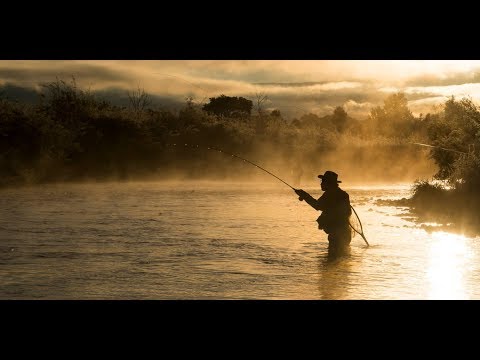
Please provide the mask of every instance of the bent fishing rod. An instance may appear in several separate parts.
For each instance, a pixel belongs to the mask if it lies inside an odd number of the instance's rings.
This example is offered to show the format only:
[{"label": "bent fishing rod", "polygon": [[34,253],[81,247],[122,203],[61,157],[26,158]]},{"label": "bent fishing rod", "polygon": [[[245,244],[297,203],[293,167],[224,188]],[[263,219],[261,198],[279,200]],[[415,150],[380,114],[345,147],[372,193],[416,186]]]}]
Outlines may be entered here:
[{"label": "bent fishing rod", "polygon": [[[207,149],[219,152],[229,156],[237,158],[254,166],[262,170],[272,176],[286,185],[295,191],[298,190],[280,178],[269,171],[258,165],[254,163],[249,160],[232,153],[227,152],[221,149],[214,147],[208,146]],[[349,222],[350,227],[357,233],[361,236],[368,246],[370,246],[363,232],[363,227],[360,219],[358,215],[352,205],[350,206],[354,213],[358,221],[360,228],[360,230],[357,229]],[[189,145],[192,147],[200,148],[199,145]],[[185,148],[189,146],[188,144],[184,144]],[[177,144],[172,144],[175,146]]]}]

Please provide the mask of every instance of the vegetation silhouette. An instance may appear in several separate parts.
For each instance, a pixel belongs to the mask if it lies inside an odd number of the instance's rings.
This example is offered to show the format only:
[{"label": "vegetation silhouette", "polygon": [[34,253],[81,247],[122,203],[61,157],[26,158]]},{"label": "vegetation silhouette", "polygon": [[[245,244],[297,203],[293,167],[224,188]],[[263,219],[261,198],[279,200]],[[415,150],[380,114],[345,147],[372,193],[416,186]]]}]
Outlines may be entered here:
[{"label": "vegetation silhouette", "polygon": [[480,111],[470,98],[449,98],[437,112],[416,116],[409,110],[406,96],[402,93],[391,94],[385,98],[383,105],[374,107],[365,119],[352,118],[342,106],[333,106],[333,113],[326,115],[307,113],[298,118],[285,118],[278,109],[264,111],[262,102],[266,94],[257,94],[257,112],[252,112],[253,102],[245,98],[222,95],[210,98],[210,102],[202,107],[188,98],[181,110],[168,110],[152,105],[150,95],[140,88],[128,94],[129,106],[117,106],[99,97],[97,93],[78,87],[75,78],[66,81],[58,79],[41,85],[37,103],[16,101],[5,89],[0,95],[0,187],[61,181],[153,179],[167,179],[172,177],[230,179],[251,178],[251,170],[210,153],[194,153],[186,149],[172,151],[166,143],[189,143],[217,147],[269,165],[271,171],[290,174],[296,185],[316,174],[319,168],[335,168],[343,174],[357,174],[360,181],[395,179],[399,181],[418,172],[419,147],[411,144],[425,144],[433,146],[427,150],[436,167],[435,174],[430,181],[419,180],[412,186],[412,198],[405,200],[416,214],[424,216],[448,216],[450,221],[464,227],[470,226],[480,210]]},{"label": "vegetation silhouette", "polygon": [[[74,77],[71,81],[57,80],[42,85],[37,104],[24,103],[13,100],[4,95],[0,99],[0,169],[2,174],[0,186],[29,184],[60,181],[103,180],[146,178],[167,178],[172,175],[196,178],[208,175],[219,179],[226,178],[232,173],[249,175],[248,171],[209,154],[199,156],[186,151],[171,152],[164,144],[175,142],[215,146],[259,161],[266,160],[282,170],[297,168],[295,176],[306,178],[320,167],[316,154],[333,155],[340,144],[345,148],[356,148],[348,161],[366,165],[372,163],[369,153],[376,146],[391,146],[382,139],[374,139],[363,132],[359,122],[338,108],[330,115],[319,117],[314,114],[308,114],[298,119],[285,119],[279,111],[251,113],[251,102],[243,98],[222,96],[211,99],[229,100],[232,108],[216,113],[204,111],[189,98],[181,111],[169,111],[151,105],[149,94],[140,88],[128,93],[129,106],[116,106],[104,100],[88,89],[79,88]],[[410,156],[414,152],[407,149],[404,156]],[[338,126],[334,125],[337,120],[342,123]]]},{"label": "vegetation silhouette", "polygon": [[220,97],[211,97],[209,103],[203,105],[202,110],[206,111],[207,113],[225,117],[233,117],[233,118],[245,116],[250,116],[253,105],[252,101],[246,99],[242,97],[234,97],[226,96],[222,94]]},{"label": "vegetation silhouette", "polygon": [[445,229],[472,235],[480,234],[480,225],[477,220],[480,209],[480,131],[480,110],[469,97],[457,100],[452,96],[445,103],[441,112],[433,114],[427,114],[423,120],[427,144],[417,142],[416,145],[429,147],[429,154],[438,168],[431,181],[417,180],[412,187],[412,196],[408,199],[391,202],[398,205],[407,206],[420,222],[437,222]]}]

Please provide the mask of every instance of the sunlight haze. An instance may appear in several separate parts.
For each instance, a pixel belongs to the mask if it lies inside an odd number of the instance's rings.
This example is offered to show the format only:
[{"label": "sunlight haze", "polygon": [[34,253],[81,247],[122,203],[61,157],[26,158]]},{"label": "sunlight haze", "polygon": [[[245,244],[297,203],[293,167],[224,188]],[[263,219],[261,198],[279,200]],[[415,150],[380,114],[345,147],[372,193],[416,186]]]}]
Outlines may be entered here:
[{"label": "sunlight haze", "polygon": [[0,61],[0,86],[8,84],[38,89],[39,84],[59,78],[67,80],[74,76],[78,84],[93,90],[116,91],[126,91],[140,87],[149,93],[179,104],[184,102],[186,97],[193,97],[195,102],[203,103],[209,98],[224,94],[228,96],[241,96],[252,99],[255,93],[262,92],[268,95],[269,101],[267,106],[272,109],[279,108],[286,116],[297,117],[312,112],[320,116],[329,113],[336,106],[344,106],[352,116],[365,117],[371,108],[382,104],[384,98],[391,92],[402,91],[406,93],[413,114],[432,112],[433,105],[443,103],[448,96],[471,96],[474,101],[480,100],[480,61],[468,60],[267,60],[138,60],[106,60],[76,61],[72,60],[36,61],[17,61]]}]

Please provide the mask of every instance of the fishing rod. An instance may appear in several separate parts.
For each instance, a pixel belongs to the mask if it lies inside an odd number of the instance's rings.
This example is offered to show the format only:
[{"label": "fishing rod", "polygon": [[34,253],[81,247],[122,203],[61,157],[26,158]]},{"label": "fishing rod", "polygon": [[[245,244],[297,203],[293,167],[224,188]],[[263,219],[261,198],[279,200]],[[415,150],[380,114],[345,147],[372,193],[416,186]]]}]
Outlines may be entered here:
[{"label": "fishing rod", "polygon": [[[270,175],[274,177],[295,191],[298,190],[280,178],[269,171],[258,165],[254,163],[249,160],[232,153],[230,153],[218,148],[209,146],[207,149],[216,151],[230,156],[235,157],[256,167],[262,170]],[[351,204],[350,206],[353,211],[359,224],[360,230],[353,226],[349,220],[350,227],[363,238],[367,245],[370,246],[363,232],[363,227],[360,218],[355,210]],[[194,146],[197,148],[200,148],[199,144]],[[188,147],[188,144],[184,144],[185,147]],[[193,145],[189,145],[192,147],[194,147]],[[177,144],[172,144],[175,146]]]},{"label": "fishing rod", "polygon": [[244,158],[234,154],[226,152],[220,149],[212,147],[208,147],[207,149],[209,149],[217,151],[233,157],[235,157],[244,161],[264,171],[274,177],[288,186],[295,191],[296,189],[286,182],[277,176],[260,166]]},{"label": "fishing rod", "polygon": [[427,147],[433,148],[437,148],[441,149],[445,151],[449,151],[458,153],[463,154],[469,154],[466,152],[464,152],[452,149],[445,148],[438,146],[431,145],[427,144],[419,143],[410,143],[412,144]]}]

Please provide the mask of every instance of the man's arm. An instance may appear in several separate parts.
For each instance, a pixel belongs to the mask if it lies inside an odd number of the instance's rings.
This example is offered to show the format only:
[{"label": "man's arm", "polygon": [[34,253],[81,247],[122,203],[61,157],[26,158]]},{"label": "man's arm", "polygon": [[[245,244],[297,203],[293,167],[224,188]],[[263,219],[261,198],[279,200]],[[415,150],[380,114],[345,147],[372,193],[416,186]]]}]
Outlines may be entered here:
[{"label": "man's arm", "polygon": [[318,200],[314,199],[311,195],[304,191],[304,190],[299,189],[294,191],[299,195],[299,199],[300,201],[304,200],[311,206],[316,210],[322,210],[321,207],[321,205]]}]

